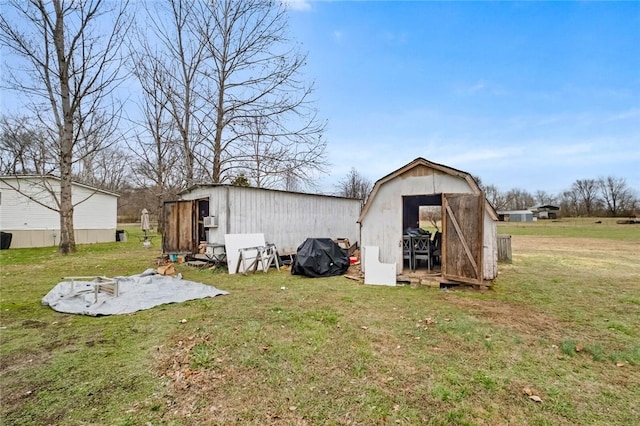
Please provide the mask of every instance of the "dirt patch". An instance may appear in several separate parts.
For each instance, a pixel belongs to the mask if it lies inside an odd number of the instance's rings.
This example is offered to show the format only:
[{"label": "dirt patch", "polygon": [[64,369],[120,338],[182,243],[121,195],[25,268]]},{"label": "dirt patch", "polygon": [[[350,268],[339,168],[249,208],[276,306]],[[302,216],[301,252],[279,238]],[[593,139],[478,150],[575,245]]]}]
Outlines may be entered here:
[{"label": "dirt patch", "polygon": [[0,372],[4,374],[10,372],[19,371],[32,368],[37,365],[45,364],[51,357],[50,353],[41,349],[39,351],[30,353],[12,353],[0,356]]},{"label": "dirt patch", "polygon": [[536,337],[544,336],[554,339],[560,339],[564,328],[560,321],[554,317],[537,312],[522,306],[513,305],[503,301],[476,300],[449,295],[446,299],[450,304],[457,306],[477,317],[488,320],[491,324],[495,324],[515,331],[523,335],[532,335]]},{"label": "dirt patch", "polygon": [[29,320],[26,320],[22,321],[21,326],[25,328],[43,328],[49,325],[45,322],[36,320],[27,319]]},{"label": "dirt patch", "polygon": [[512,237],[512,251],[517,252],[555,252],[579,254],[594,253],[601,253],[608,256],[628,256],[637,254],[640,248],[640,244],[636,241],[629,241],[609,239],[581,238],[554,237],[538,236],[523,236],[517,235]]},{"label": "dirt patch", "polygon": [[[296,407],[292,405],[283,406],[281,401],[272,395],[273,388],[264,384],[265,378],[255,369],[241,365],[224,352],[214,353],[211,360],[212,365],[207,368],[192,367],[192,353],[196,346],[210,343],[206,337],[185,336],[181,339],[175,338],[171,346],[160,351],[158,356],[159,372],[167,387],[165,420],[179,419],[186,424],[198,425],[203,424],[243,424],[296,425],[307,425],[306,421],[296,413]],[[262,406],[262,415],[258,418],[243,418],[248,406],[256,413],[256,403]],[[263,351],[269,351],[266,346]]]}]

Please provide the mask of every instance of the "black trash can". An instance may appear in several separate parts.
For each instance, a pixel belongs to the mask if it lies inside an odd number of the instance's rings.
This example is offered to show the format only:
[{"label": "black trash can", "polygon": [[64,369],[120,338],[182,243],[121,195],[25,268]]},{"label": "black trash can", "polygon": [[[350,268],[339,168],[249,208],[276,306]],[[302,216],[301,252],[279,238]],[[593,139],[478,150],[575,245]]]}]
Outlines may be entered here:
[{"label": "black trash can", "polygon": [[0,231],[0,249],[4,250],[10,248],[12,237],[12,233],[8,233],[6,232]]},{"label": "black trash can", "polygon": [[124,230],[116,230],[116,241],[119,242],[125,242],[126,240],[126,235]]}]

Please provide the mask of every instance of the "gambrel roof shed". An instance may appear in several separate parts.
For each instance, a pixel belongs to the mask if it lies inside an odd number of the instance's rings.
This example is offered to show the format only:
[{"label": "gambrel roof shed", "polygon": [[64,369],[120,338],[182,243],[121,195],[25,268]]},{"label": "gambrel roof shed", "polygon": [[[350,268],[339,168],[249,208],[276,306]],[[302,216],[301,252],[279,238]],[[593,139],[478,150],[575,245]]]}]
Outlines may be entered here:
[{"label": "gambrel roof shed", "polygon": [[418,158],[377,181],[359,217],[361,240],[361,246],[379,246],[381,263],[396,263],[396,271],[401,275],[404,267],[402,242],[403,230],[409,226],[416,226],[419,206],[440,206],[442,213],[442,277],[448,280],[479,284],[497,277],[497,213],[486,200],[479,186],[469,173],[429,161],[423,158]]}]

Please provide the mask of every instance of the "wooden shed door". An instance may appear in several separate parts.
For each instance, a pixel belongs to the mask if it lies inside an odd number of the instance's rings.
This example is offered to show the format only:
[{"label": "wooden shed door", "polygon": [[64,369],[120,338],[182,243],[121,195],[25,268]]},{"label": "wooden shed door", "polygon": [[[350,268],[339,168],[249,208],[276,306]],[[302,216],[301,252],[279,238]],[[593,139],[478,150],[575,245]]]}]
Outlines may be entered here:
[{"label": "wooden shed door", "polygon": [[483,199],[482,195],[466,194],[443,194],[443,220],[442,273],[444,278],[456,281],[475,284],[482,284],[483,247]]},{"label": "wooden shed door", "polygon": [[198,243],[197,230],[197,200],[182,200],[180,201],[168,201],[164,203],[163,210],[164,229],[163,240],[163,253],[174,253],[185,252],[192,253],[196,252]]}]

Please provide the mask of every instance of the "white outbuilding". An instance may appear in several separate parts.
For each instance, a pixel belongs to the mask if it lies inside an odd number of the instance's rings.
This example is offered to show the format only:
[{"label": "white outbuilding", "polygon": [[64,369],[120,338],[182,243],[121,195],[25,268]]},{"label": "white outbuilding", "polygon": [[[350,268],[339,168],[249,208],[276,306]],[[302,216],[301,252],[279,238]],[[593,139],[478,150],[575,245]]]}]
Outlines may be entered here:
[{"label": "white outbuilding", "polygon": [[439,254],[440,272],[443,280],[475,284],[485,284],[497,276],[497,215],[493,207],[487,201],[478,185],[470,174],[444,165],[433,163],[423,158],[418,158],[377,181],[359,217],[361,247],[378,247],[379,261],[383,264],[395,265],[397,275],[411,273],[407,264],[404,245],[406,230],[417,227],[420,219],[419,213],[421,206],[428,206],[440,212],[441,228]]},{"label": "white outbuilding", "polygon": [[[59,244],[60,222],[59,208],[53,194],[60,194],[60,178],[52,176],[0,176],[0,230],[12,234],[10,248],[19,248],[53,246]],[[116,240],[117,214],[117,194],[79,183],[72,183],[72,202],[74,206],[74,220],[75,240],[77,244],[112,242]]]},{"label": "white outbuilding", "polygon": [[227,234],[263,234],[266,242],[275,244],[280,253],[295,253],[298,247],[307,238],[318,238],[347,239],[353,244],[359,242],[359,226],[357,222],[362,206],[361,200],[335,196],[220,184],[198,184],[180,193],[181,200],[165,202],[163,214],[164,231],[163,238],[163,252],[168,253],[175,252],[196,253],[201,242],[223,245]]}]

